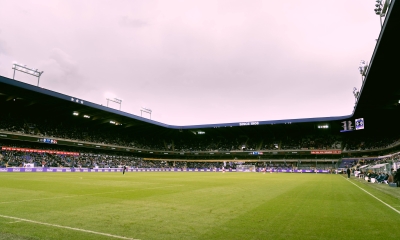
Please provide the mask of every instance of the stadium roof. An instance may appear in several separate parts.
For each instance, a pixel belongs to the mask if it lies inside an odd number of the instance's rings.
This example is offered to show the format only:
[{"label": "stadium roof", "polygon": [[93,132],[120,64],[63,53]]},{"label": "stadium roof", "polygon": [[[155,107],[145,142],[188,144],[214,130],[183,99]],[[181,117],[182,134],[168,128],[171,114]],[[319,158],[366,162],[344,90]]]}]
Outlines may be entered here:
[{"label": "stadium roof", "polygon": [[125,112],[112,108],[87,101],[76,96],[71,96],[49,90],[0,76],[0,95],[6,96],[8,100],[18,99],[21,100],[28,100],[25,106],[32,106],[32,104],[39,104],[48,110],[52,109],[54,110],[60,108],[61,105],[63,110],[71,113],[73,112],[77,112],[91,116],[95,116],[104,119],[111,119],[125,124],[134,125],[141,125],[150,124],[173,129],[197,129],[210,128],[231,127],[240,126],[261,125],[284,124],[315,122],[323,122],[340,120],[349,118],[350,116],[331,117],[319,118],[292,119],[268,121],[248,122],[241,122],[225,123],[201,125],[192,125],[184,126],[170,125]]},{"label": "stadium roof", "polygon": [[[26,106],[31,106],[34,104],[39,104],[49,111],[59,109],[62,105],[62,111],[67,111],[71,113],[75,111],[97,118],[106,119],[112,119],[131,126],[145,126],[150,127],[154,125],[166,128],[175,129],[197,129],[241,126],[283,124],[338,121],[355,117],[370,117],[376,119],[376,115],[385,114],[394,114],[397,116],[400,103],[400,81],[394,81],[396,74],[396,57],[399,56],[399,48],[398,43],[400,39],[398,32],[400,28],[400,8],[395,0],[392,0],[392,3],[387,13],[384,24],[375,48],[366,76],[361,89],[361,94],[352,114],[347,116],[317,118],[293,119],[266,121],[242,122],[225,123],[201,125],[192,125],[184,126],[170,125],[125,112],[101,105],[86,101],[78,96],[71,96],[28,84],[4,77],[0,76],[0,95],[5,96],[6,100],[19,99],[27,99]],[[342,86],[347,88],[350,86]]]},{"label": "stadium roof", "polygon": [[400,3],[393,0],[391,6],[388,10],[386,18],[384,23],[373,54],[370,62],[370,66],[366,77],[361,89],[361,94],[355,108],[353,115],[356,117],[364,116],[374,114],[379,114],[383,111],[387,114],[391,115],[393,114],[397,115],[399,111],[400,95],[400,81],[396,80],[399,61],[396,60],[400,53],[400,48],[399,44],[400,40],[400,35],[398,34],[400,27]]}]

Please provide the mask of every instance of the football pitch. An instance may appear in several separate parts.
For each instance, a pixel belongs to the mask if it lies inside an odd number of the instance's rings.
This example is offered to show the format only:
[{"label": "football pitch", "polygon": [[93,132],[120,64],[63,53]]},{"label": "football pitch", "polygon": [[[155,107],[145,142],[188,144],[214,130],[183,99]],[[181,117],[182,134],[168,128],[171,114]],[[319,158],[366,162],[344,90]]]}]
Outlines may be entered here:
[{"label": "football pitch", "polygon": [[343,175],[325,174],[256,173],[176,172],[129,172],[124,175],[120,173],[0,173],[0,239],[242,239],[392,239],[400,237],[400,199],[386,192],[391,191],[397,192],[400,190],[382,184],[383,191],[355,179],[347,180]]}]

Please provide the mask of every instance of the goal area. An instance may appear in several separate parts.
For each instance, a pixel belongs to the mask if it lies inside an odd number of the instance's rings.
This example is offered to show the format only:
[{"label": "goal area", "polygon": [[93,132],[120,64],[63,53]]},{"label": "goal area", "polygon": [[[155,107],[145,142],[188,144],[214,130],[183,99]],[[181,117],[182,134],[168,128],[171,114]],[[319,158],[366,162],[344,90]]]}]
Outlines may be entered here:
[{"label": "goal area", "polygon": [[236,167],[236,171],[239,172],[255,172],[256,170],[255,166],[253,165],[237,165]]}]

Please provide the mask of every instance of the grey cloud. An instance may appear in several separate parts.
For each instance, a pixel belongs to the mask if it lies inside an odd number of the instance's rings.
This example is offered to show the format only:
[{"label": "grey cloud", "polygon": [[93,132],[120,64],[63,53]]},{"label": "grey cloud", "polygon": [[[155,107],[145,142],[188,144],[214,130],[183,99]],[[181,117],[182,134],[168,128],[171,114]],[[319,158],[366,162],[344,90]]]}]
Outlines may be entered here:
[{"label": "grey cloud", "polygon": [[56,48],[54,50],[53,48],[51,55],[50,54],[50,59],[52,59],[57,62],[60,68],[61,68],[65,75],[77,75],[78,73],[78,68],[77,63],[73,60],[71,56],[70,56],[66,53],[60,49]]},{"label": "grey cloud", "polygon": [[45,84],[45,87],[53,90],[62,92],[67,93],[71,90],[76,89],[76,85],[81,87],[76,90],[83,92],[81,89],[88,85],[83,81],[83,77],[79,70],[78,63],[68,54],[62,50],[58,48],[53,48],[49,57],[49,58],[45,60],[40,63],[40,69],[44,70],[43,84]]},{"label": "grey cloud", "polygon": [[148,23],[142,20],[138,19],[132,19],[127,16],[124,16],[120,19],[119,24],[124,27],[137,28],[143,27],[147,25],[148,25]]}]

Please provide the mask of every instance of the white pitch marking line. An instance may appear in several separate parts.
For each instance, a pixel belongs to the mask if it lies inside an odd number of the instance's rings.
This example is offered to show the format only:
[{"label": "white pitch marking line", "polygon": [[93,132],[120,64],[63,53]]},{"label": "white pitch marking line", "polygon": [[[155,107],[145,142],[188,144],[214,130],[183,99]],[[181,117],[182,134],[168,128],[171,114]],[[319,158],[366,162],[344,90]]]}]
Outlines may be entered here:
[{"label": "white pitch marking line", "polygon": [[110,237],[121,239],[134,240],[138,240],[140,239],[135,239],[122,236],[115,235],[106,233],[99,232],[88,230],[77,228],[76,228],[65,226],[54,224],[45,223],[27,219],[19,218],[10,216],[0,215],[0,217],[21,221],[38,224],[48,226],[66,229],[78,231],[100,235]]},{"label": "white pitch marking line", "polygon": [[374,198],[382,203],[391,209],[399,214],[400,214],[400,211],[391,206],[375,196],[364,189],[360,187],[356,184],[352,182],[345,178],[346,180],[354,185]]},{"label": "white pitch marking line", "polygon": [[[4,202],[0,202],[0,204],[14,203],[25,202],[36,201],[52,199],[67,198],[78,197],[89,196],[105,194],[112,193],[128,192],[133,191],[138,191],[138,189],[134,189],[130,190],[125,190],[109,192],[105,192],[89,194],[78,195],[66,196],[55,197],[49,198],[45,198],[33,199],[14,201]],[[163,188],[177,187],[182,186],[184,185],[174,185],[170,186],[162,187],[144,188],[142,190],[156,189]]]}]

